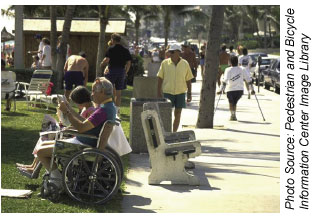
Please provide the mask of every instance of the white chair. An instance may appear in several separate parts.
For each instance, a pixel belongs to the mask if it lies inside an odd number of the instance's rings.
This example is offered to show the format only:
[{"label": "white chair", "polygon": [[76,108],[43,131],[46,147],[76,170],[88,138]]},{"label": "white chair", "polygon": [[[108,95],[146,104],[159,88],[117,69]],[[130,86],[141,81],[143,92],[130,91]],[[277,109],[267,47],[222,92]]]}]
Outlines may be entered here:
[{"label": "white chair", "polygon": [[[52,70],[35,70],[32,76],[30,83],[20,82],[19,81],[19,85],[18,89],[23,91],[25,94],[26,99],[28,106],[28,108],[33,99],[35,99],[35,103],[39,98],[41,105],[41,100],[42,96],[46,98],[47,99],[48,95],[47,97],[46,90],[48,89],[49,85],[53,72]],[[51,100],[47,106],[47,110],[49,108],[49,104],[53,101]]]}]

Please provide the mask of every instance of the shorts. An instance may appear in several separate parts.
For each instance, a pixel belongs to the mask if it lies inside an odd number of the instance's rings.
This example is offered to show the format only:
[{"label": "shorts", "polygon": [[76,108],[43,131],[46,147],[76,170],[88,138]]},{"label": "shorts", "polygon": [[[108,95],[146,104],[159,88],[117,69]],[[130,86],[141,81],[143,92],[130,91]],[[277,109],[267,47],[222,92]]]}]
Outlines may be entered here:
[{"label": "shorts", "polygon": [[126,89],[125,76],[125,69],[123,68],[111,68],[113,69],[109,69],[109,73],[105,75],[105,79],[106,78],[114,85],[116,90],[122,90]]},{"label": "shorts", "polygon": [[223,64],[219,66],[220,69],[223,74],[228,66],[229,68],[229,65],[225,64]]},{"label": "shorts", "polygon": [[229,101],[229,103],[234,104],[232,105],[236,105],[239,100],[243,94],[243,90],[239,90],[235,91],[231,91],[227,92],[227,97]]},{"label": "shorts", "polygon": [[84,80],[83,73],[80,71],[67,71],[65,74],[64,78],[65,82],[65,90],[72,90],[74,84],[76,88],[79,85],[84,85]]},{"label": "shorts", "polygon": [[204,64],[204,59],[200,59],[200,65],[203,66]]},{"label": "shorts", "polygon": [[168,94],[169,93],[164,93],[164,97],[170,100],[172,104],[172,107],[179,108],[185,108],[186,106],[185,93],[180,94],[176,95]]}]

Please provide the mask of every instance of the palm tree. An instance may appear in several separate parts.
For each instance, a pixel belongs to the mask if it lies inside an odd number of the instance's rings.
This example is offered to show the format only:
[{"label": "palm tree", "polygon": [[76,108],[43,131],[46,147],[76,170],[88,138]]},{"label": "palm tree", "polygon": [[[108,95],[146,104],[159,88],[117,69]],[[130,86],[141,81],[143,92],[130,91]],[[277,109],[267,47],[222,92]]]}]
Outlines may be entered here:
[{"label": "palm tree", "polygon": [[100,5],[102,6],[98,6],[99,11],[100,29],[98,45],[97,57],[96,68],[96,77],[101,76],[102,72],[101,69],[100,64],[104,57],[105,39],[105,33],[106,27],[108,23],[110,12],[110,6],[106,6]]},{"label": "palm tree", "polygon": [[66,10],[63,27],[62,35],[62,39],[60,45],[60,53],[57,54],[57,82],[56,89],[58,90],[62,88],[63,78],[63,70],[66,58],[67,44],[69,43],[69,39],[71,24],[73,16],[75,9],[76,6],[74,5],[68,5],[70,6],[66,6]]},{"label": "palm tree", "polygon": [[50,34],[51,52],[52,66],[52,70],[54,70],[56,69],[57,57],[56,51],[57,43],[57,32],[56,19],[57,13],[56,6],[52,5],[50,7],[50,15],[51,25]]},{"label": "palm tree", "polygon": [[213,128],[214,111],[214,107],[216,86],[216,78],[218,70],[219,58],[218,56],[219,52],[219,48],[221,41],[221,36],[223,25],[225,6],[216,6],[218,5],[212,7],[212,17],[210,23],[209,34],[207,42],[208,42],[206,50],[205,65],[204,79],[202,83],[202,87],[201,91],[199,111],[198,118],[196,126],[198,128]]},{"label": "palm tree", "polygon": [[15,68],[20,68],[20,69],[24,68],[24,64],[23,47],[23,11],[24,9],[22,5],[16,5],[15,7],[14,5],[15,11],[15,49],[14,62]]},{"label": "palm tree", "polygon": [[156,18],[157,16],[158,11],[159,13],[158,7],[143,5],[130,5],[132,6],[127,6],[127,10],[135,15],[135,41],[138,46],[139,40],[139,33],[140,23],[142,18]]}]

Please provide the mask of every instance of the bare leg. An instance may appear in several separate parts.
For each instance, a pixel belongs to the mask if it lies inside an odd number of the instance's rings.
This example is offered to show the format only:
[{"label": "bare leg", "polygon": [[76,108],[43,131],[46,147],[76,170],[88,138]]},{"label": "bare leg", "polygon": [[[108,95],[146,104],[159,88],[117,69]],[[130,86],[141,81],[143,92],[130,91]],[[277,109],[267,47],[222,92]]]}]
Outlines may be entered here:
[{"label": "bare leg", "polygon": [[65,94],[64,94],[67,100],[68,101],[69,101],[69,97],[72,90],[65,90]]},{"label": "bare leg", "polygon": [[122,90],[116,90],[116,99],[115,103],[117,107],[120,107],[121,103],[121,94]]},{"label": "bare leg", "polygon": [[244,81],[247,89],[248,95],[248,99],[250,99],[250,91],[249,84],[245,81]]},{"label": "bare leg", "polygon": [[181,113],[182,109],[180,108],[175,108],[174,113],[174,117],[173,128],[173,132],[176,132],[178,129],[180,121],[181,115]]},{"label": "bare leg", "polygon": [[[45,148],[39,149],[37,153],[38,160],[42,163],[44,167],[48,170],[50,169],[50,164],[51,158],[53,151],[54,146],[48,146]],[[53,170],[57,168],[57,167],[55,163],[53,163],[52,171]]]}]

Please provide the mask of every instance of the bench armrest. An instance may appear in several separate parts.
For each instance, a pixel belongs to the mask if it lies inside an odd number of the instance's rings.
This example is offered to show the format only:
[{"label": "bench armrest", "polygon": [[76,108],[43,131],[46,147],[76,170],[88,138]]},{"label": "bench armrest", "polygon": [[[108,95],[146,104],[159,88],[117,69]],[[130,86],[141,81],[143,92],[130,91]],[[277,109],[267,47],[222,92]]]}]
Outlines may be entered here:
[{"label": "bench armrest", "polygon": [[186,142],[175,143],[167,144],[168,147],[165,149],[172,149],[178,151],[184,151],[190,149],[192,147],[196,148],[195,149],[195,156],[199,156],[201,153],[201,145],[199,141],[184,141]]}]

